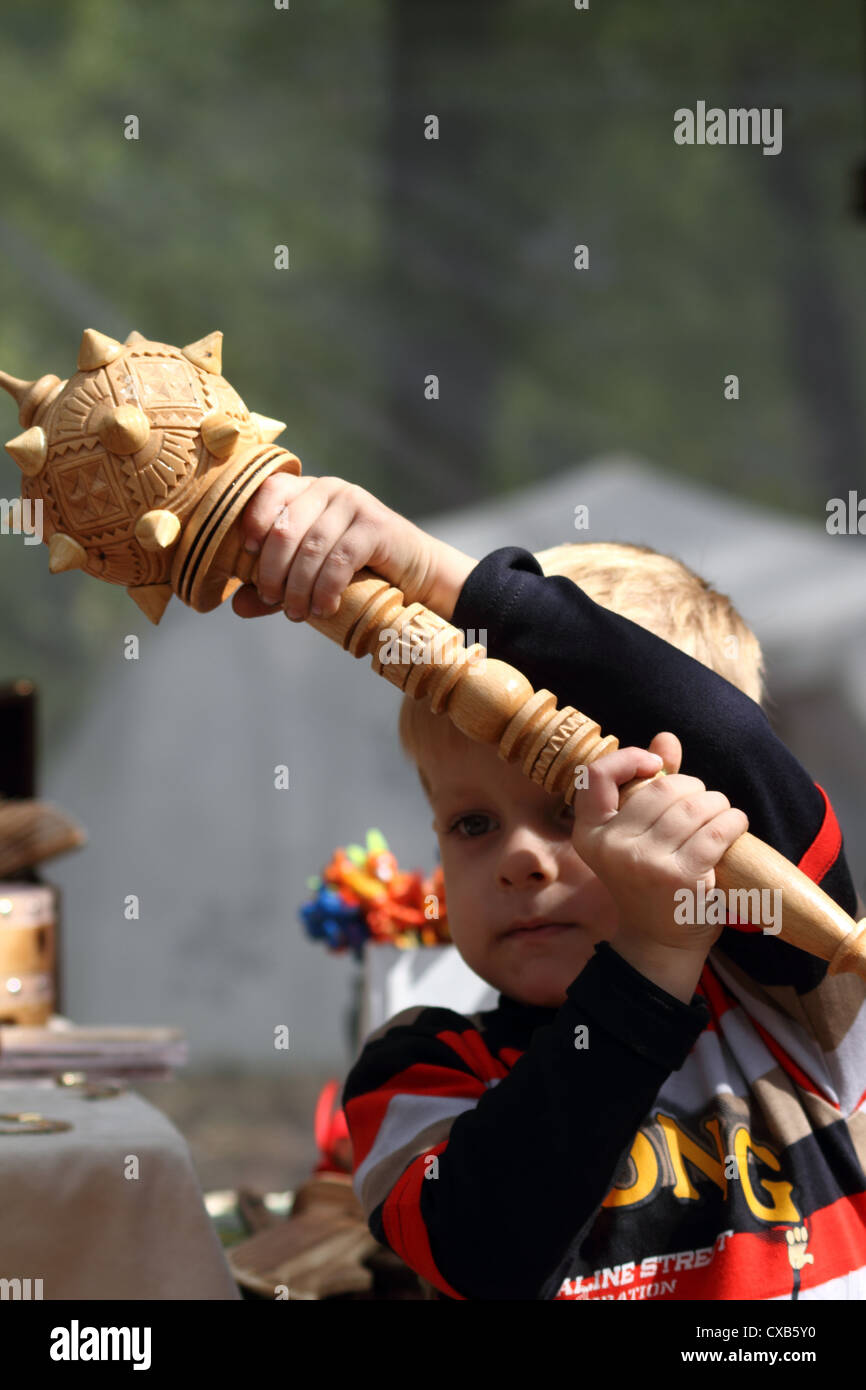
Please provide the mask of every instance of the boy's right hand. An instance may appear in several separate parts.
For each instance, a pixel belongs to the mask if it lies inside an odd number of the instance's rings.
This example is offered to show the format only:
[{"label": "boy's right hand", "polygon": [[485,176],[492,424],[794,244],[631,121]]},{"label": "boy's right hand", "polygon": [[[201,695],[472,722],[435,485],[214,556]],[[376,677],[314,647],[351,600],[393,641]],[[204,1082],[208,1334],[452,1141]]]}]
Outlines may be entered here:
[{"label": "boy's right hand", "polygon": [[[675,891],[686,887],[694,892],[702,879],[708,893],[715,885],[715,866],[735,840],[748,829],[748,818],[722,792],[708,791],[700,779],[678,773],[683,749],[673,733],[660,733],[652,741],[648,751],[629,746],[606,754],[588,767],[588,786],[575,792],[572,843],[577,854],[592,869],[616,903],[619,925],[610,945],[629,962],[663,988],[689,1002],[707,954],[724,927],[707,923],[677,924]],[[620,787],[634,779],[652,777],[663,768],[667,774],[633,791],[620,810]]]},{"label": "boy's right hand", "polygon": [[367,566],[403,592],[406,603],[420,602],[449,619],[463,582],[477,562],[432,537],[358,486],[335,477],[296,476],[278,471],[265,480],[244,509],[240,524],[248,549],[258,549],[257,587],[245,584],[232,599],[233,610],[242,617],[254,617],[284,610],[295,621],[305,620],[317,607],[325,618],[337,611],[343,594],[357,572]]}]

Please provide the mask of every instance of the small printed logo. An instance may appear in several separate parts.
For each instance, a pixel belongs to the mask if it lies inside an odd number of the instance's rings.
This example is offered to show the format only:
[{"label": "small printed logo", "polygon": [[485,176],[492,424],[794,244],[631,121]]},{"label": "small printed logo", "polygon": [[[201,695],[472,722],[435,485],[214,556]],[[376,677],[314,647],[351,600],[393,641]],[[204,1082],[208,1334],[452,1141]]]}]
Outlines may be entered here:
[{"label": "small printed logo", "polygon": [[698,100],[694,112],[689,108],[678,108],[674,114],[674,141],[680,145],[763,145],[763,155],[776,155],[782,150],[782,108],[707,108],[706,101]]}]

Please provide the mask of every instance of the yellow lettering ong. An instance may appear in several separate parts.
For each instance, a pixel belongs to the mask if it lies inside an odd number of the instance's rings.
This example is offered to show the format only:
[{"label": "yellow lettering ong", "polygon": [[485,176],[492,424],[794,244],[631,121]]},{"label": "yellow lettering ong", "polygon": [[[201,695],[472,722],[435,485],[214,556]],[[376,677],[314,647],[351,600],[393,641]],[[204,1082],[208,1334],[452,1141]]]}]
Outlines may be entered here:
[{"label": "yellow lettering ong", "polygon": [[659,1176],[659,1165],[657,1156],[652,1144],[644,1132],[639,1129],[632,1144],[629,1157],[636,1174],[633,1182],[628,1187],[613,1187],[602,1202],[603,1207],[629,1206],[641,1201],[654,1192]]},{"label": "yellow lettering ong", "polygon": [[773,1204],[769,1206],[761,1202],[752,1184],[748,1161],[749,1149],[759,1160],[778,1173],[782,1167],[775,1155],[764,1146],[756,1144],[745,1127],[740,1127],[734,1137],[734,1152],[736,1156],[744,1194],[751,1211],[758,1219],[765,1221],[799,1222],[801,1218],[798,1209],[791,1200],[792,1184],[783,1181],[775,1182],[759,1179],[759,1185],[771,1198]]},{"label": "yellow lettering ong", "polygon": [[[751,1174],[749,1167],[749,1155],[775,1172],[781,1172],[781,1163],[771,1149],[755,1142],[744,1125],[738,1126],[724,1143],[718,1118],[704,1121],[704,1127],[711,1137],[713,1149],[700,1144],[669,1115],[658,1111],[655,1117],[669,1156],[674,1176],[673,1195],[682,1201],[698,1201],[702,1194],[686,1168],[688,1164],[727,1196],[729,1183],[726,1174],[726,1154],[733,1154],[744,1197],[752,1214],[759,1220],[769,1222],[801,1222],[801,1214],[792,1199],[793,1185],[784,1180],[774,1181]],[[638,1129],[629,1152],[629,1171],[624,1184],[612,1187],[601,1205],[606,1208],[635,1206],[654,1196],[660,1184],[662,1171],[659,1154],[646,1131]]]}]

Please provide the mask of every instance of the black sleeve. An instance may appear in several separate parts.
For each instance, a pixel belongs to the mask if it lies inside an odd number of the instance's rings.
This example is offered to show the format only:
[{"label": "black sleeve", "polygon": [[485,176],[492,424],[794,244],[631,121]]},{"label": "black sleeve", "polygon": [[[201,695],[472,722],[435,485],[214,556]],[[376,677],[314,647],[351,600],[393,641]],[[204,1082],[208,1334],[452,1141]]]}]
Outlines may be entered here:
[{"label": "black sleeve", "polygon": [[[535,556],[520,547],[504,547],[486,556],[467,577],[450,621],[458,628],[475,630],[467,639],[484,643],[490,656],[508,662],[521,671],[537,689],[545,688],[601,725],[602,732],[615,734],[620,744],[646,747],[656,733],[671,729],[683,746],[682,771],[701,779],[709,789],[721,791],[749,817],[749,830],[796,864],[815,841],[824,819],[824,799],[811,777],[773,731],[761,707],[723,677],[634,622],[595,603],[570,578],[544,575]],[[755,979],[763,984],[791,984],[802,993],[818,985],[826,973],[826,963],[772,936],[726,927],[717,945]],[[842,848],[819,884],[849,915],[856,911],[856,894]]]}]

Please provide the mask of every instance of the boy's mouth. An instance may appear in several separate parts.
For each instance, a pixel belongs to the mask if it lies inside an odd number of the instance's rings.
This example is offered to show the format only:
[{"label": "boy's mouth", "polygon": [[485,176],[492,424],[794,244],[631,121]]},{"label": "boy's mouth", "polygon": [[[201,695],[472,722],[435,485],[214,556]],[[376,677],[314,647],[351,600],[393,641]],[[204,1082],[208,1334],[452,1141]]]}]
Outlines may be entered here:
[{"label": "boy's mouth", "polygon": [[503,933],[503,938],[521,938],[546,939],[577,927],[578,923],[568,922],[554,922],[537,919],[533,919],[527,922],[514,924]]}]

